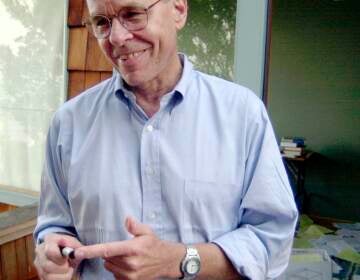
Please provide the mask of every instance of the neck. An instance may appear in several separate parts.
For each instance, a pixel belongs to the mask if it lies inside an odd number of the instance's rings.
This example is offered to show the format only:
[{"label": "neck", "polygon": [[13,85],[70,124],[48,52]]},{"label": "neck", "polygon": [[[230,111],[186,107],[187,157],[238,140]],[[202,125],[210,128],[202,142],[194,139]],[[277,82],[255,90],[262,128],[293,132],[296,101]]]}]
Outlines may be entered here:
[{"label": "neck", "polygon": [[175,57],[177,58],[174,62],[172,68],[172,75],[169,75],[170,72],[164,73],[164,78],[159,77],[142,86],[138,86],[130,87],[136,97],[136,102],[146,113],[150,117],[152,116],[159,110],[161,97],[172,90],[180,79],[182,72],[182,65],[179,57],[177,56]]}]

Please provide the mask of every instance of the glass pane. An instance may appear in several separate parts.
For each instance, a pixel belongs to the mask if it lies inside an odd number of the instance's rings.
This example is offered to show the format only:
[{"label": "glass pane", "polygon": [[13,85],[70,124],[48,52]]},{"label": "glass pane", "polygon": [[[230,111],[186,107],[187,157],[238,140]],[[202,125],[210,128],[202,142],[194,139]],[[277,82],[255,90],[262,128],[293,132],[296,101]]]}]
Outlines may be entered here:
[{"label": "glass pane", "polygon": [[204,72],[218,76],[229,80],[233,80],[234,74],[234,45],[236,18],[236,1],[232,0],[193,0],[189,2],[189,14],[188,21],[185,27],[179,35],[179,50],[185,53],[194,64],[196,68]]},{"label": "glass pane", "polygon": [[20,1],[0,0],[0,24],[1,28],[0,45],[0,185],[16,187],[35,190],[39,189],[43,155],[43,151],[49,120],[54,111],[64,100],[64,52],[63,48],[64,36],[64,1],[46,1],[28,0]]}]

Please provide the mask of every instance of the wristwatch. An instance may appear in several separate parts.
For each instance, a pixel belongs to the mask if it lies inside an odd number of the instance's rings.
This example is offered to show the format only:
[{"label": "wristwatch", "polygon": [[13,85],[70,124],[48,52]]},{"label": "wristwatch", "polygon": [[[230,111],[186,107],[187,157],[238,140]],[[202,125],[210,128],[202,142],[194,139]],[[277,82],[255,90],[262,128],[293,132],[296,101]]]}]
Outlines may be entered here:
[{"label": "wristwatch", "polygon": [[196,248],[188,246],[186,249],[186,253],[181,263],[180,268],[182,273],[182,277],[178,279],[188,280],[195,279],[200,270],[201,266],[200,256]]}]

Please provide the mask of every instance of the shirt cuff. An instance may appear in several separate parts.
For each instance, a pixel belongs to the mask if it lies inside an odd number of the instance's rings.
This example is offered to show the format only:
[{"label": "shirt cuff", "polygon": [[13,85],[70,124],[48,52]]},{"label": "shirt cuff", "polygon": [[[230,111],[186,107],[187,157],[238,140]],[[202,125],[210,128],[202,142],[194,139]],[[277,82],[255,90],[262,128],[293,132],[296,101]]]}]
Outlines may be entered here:
[{"label": "shirt cuff", "polygon": [[55,226],[53,227],[49,227],[45,229],[44,229],[37,234],[37,236],[35,236],[36,244],[40,244],[43,242],[46,235],[51,233],[55,233],[68,235],[76,237],[72,232],[65,229],[61,227],[57,227]]},{"label": "shirt cuff", "polygon": [[[232,264],[239,274],[247,279],[255,280],[260,279],[266,279],[266,268],[260,265],[254,258],[253,254],[251,254],[247,245],[241,246],[239,241],[236,236],[236,232],[232,232],[219,237],[211,242],[219,246]],[[252,251],[257,251],[254,247]],[[239,245],[233,245],[237,243]],[[260,259],[259,262],[263,262]]]}]

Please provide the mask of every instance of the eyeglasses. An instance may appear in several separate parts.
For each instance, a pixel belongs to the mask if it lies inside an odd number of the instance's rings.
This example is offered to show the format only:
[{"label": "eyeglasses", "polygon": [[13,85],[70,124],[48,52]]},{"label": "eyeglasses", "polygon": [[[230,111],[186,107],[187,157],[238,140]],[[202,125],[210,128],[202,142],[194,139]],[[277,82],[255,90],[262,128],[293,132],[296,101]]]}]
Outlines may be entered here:
[{"label": "eyeglasses", "polygon": [[147,26],[148,20],[149,15],[148,14],[149,10],[162,0],[157,0],[146,8],[134,7],[126,7],[120,10],[118,14],[110,17],[100,14],[92,16],[88,19],[85,23],[91,33],[98,39],[105,39],[110,36],[113,18],[118,19],[122,26],[129,31],[138,31],[143,29]]}]

